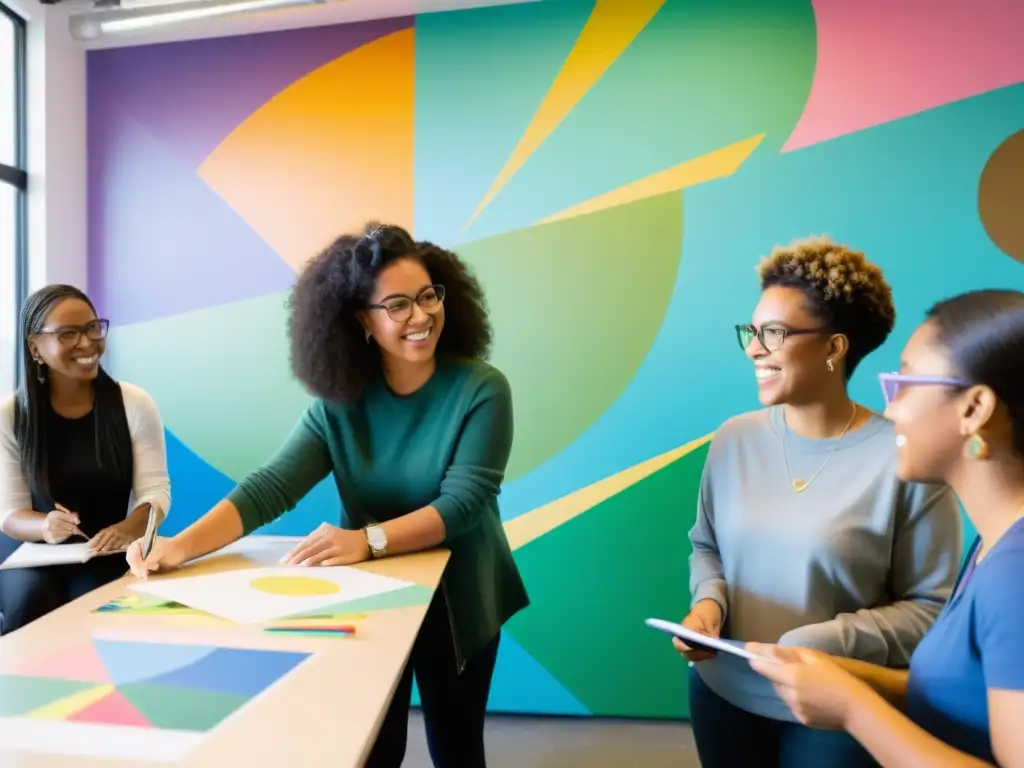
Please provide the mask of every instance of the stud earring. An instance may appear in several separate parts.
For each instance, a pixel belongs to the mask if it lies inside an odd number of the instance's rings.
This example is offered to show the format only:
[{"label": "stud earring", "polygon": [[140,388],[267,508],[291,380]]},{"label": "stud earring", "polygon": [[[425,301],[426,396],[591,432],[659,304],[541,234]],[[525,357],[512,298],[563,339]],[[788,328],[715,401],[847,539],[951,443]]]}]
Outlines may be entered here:
[{"label": "stud earring", "polygon": [[967,456],[972,459],[979,460],[986,460],[989,456],[989,447],[984,438],[977,434],[973,434],[969,439],[966,445],[965,451]]},{"label": "stud earring", "polygon": [[827,360],[827,367],[829,371],[830,372],[834,372],[834,366],[833,362],[831,359]]}]

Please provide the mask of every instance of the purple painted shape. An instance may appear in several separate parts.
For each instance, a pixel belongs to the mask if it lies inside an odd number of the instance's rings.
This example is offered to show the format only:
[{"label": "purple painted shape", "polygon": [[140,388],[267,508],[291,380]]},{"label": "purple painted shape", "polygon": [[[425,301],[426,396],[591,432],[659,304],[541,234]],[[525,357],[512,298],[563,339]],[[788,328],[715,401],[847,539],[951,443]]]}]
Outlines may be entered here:
[{"label": "purple painted shape", "polygon": [[[215,147],[255,110],[295,81],[346,53],[383,36],[411,27],[414,19],[408,17],[349,24],[143,46],[90,51],[87,60],[89,101],[114,96],[133,117],[196,169]],[[103,114],[91,111],[89,131],[108,132]]]},{"label": "purple painted shape", "polygon": [[296,275],[280,256],[189,167],[122,109],[108,95],[91,99],[89,109],[102,109],[104,132],[89,131],[89,291],[100,312],[117,324],[125,325],[289,289]]}]

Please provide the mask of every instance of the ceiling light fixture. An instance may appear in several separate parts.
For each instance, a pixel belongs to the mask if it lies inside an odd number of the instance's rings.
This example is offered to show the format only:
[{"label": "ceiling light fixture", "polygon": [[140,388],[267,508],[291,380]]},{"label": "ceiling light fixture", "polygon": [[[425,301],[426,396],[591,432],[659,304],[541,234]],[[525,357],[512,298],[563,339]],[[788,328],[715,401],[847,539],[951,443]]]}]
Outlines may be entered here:
[{"label": "ceiling light fixture", "polygon": [[[206,19],[285,7],[318,4],[326,0],[236,0],[232,2],[216,4],[195,4],[191,7],[159,12],[151,12],[117,15],[105,13],[74,15],[69,20],[70,30],[73,37],[80,40],[94,40],[104,35],[137,31]],[[134,7],[139,8],[144,3],[136,3]]]}]

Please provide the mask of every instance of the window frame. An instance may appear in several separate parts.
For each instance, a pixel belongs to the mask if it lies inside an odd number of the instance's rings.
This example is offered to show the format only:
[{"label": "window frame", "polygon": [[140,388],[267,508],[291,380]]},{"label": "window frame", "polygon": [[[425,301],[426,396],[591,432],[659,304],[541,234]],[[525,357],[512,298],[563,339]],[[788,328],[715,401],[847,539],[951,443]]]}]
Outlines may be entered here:
[{"label": "window frame", "polygon": [[[0,162],[0,183],[15,187],[16,193],[14,224],[15,228],[14,279],[15,294],[13,327],[17,329],[22,306],[27,295],[29,272],[27,245],[27,203],[28,183],[27,160],[27,70],[26,40],[27,32],[25,19],[0,0],[0,13],[13,24],[14,32],[15,152],[14,167]],[[14,384],[17,389],[23,384],[25,372],[21,370],[20,349],[16,342],[12,349],[15,378]]]}]

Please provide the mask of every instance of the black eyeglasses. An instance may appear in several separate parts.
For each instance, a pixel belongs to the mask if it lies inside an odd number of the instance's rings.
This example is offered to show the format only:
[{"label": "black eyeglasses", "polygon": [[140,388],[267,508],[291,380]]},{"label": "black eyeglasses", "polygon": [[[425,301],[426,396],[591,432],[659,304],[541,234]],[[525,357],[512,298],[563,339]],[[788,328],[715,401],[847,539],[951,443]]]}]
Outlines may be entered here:
[{"label": "black eyeglasses", "polygon": [[377,304],[367,304],[368,309],[382,309],[386,311],[391,319],[397,322],[404,322],[412,316],[414,303],[419,305],[422,310],[428,314],[435,313],[444,300],[445,292],[444,285],[432,285],[423,289],[416,297],[406,296],[391,296],[384,302]]},{"label": "black eyeglasses", "polygon": [[67,325],[52,329],[39,331],[37,335],[54,335],[63,346],[72,347],[79,345],[83,334],[92,341],[99,341],[106,338],[109,327],[109,321],[105,319],[97,319],[89,323],[81,326]]},{"label": "black eyeglasses", "polygon": [[746,350],[756,337],[763,348],[770,353],[780,349],[788,336],[807,335],[824,333],[826,329],[791,329],[771,327],[759,329],[752,325],[735,325],[738,342],[742,350]]}]

